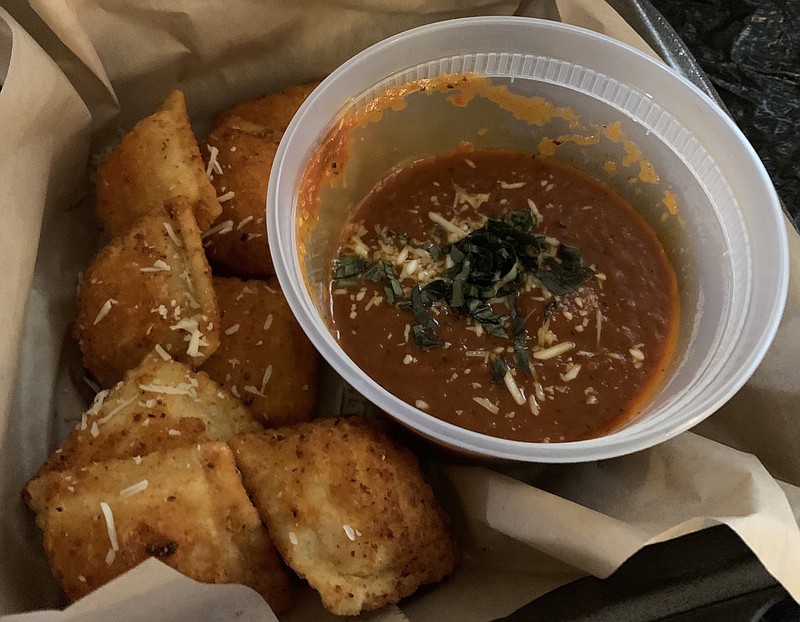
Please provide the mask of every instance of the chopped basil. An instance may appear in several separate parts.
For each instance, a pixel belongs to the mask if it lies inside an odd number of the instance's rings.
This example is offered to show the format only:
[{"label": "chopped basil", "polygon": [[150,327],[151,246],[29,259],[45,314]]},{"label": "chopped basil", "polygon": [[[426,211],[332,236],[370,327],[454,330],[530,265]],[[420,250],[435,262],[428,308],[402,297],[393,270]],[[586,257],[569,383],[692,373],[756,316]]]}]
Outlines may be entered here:
[{"label": "chopped basil", "polygon": [[[514,349],[515,359],[525,375],[531,375],[532,371],[530,365],[530,361],[527,349],[527,331],[524,325],[524,317],[519,314],[516,304],[516,292],[512,292],[509,296],[509,302],[511,322],[513,331]],[[547,308],[550,303],[545,307],[545,313],[547,313]]]},{"label": "chopped basil", "polygon": [[[435,304],[441,303],[479,323],[485,332],[496,337],[513,340],[514,357],[523,374],[532,375],[532,370],[527,345],[528,337],[523,317],[517,308],[517,292],[524,284],[528,274],[533,274],[555,297],[575,293],[594,273],[592,269],[581,265],[582,253],[577,245],[559,243],[555,257],[548,253],[543,245],[545,236],[535,234],[536,220],[530,209],[524,208],[487,220],[486,224],[457,241],[442,247],[428,242],[421,242],[387,228],[380,235],[384,241],[395,239],[428,253],[434,262],[446,256],[453,265],[423,287],[417,284],[405,292],[391,261],[370,262],[356,255],[344,255],[333,263],[333,276],[337,286],[348,287],[366,279],[382,284],[388,303],[413,313],[417,323],[412,326],[413,337],[420,347],[430,348],[443,346],[437,332],[438,323],[428,310]],[[508,368],[507,361],[501,356],[492,360],[492,380],[500,383]],[[494,312],[489,300],[508,296],[509,315],[499,315]],[[558,301],[551,299],[544,306],[545,319],[551,314]]]},{"label": "chopped basil", "polygon": [[442,344],[435,332],[436,331],[423,327],[422,325],[416,324],[411,327],[413,337],[419,346],[425,348],[438,347],[442,345]]},{"label": "chopped basil", "polygon": [[363,258],[357,255],[345,255],[336,260],[334,263],[333,271],[334,279],[338,280],[360,275],[367,269],[367,261]]},{"label": "chopped basil", "polygon": [[385,260],[383,263],[385,274],[389,281],[389,284],[396,299],[404,296],[404,291],[398,279],[394,268],[391,262]]},{"label": "chopped basil", "polygon": [[491,364],[491,381],[495,384],[501,384],[504,382],[504,378],[509,368],[507,363],[503,356],[497,356],[492,359]]}]

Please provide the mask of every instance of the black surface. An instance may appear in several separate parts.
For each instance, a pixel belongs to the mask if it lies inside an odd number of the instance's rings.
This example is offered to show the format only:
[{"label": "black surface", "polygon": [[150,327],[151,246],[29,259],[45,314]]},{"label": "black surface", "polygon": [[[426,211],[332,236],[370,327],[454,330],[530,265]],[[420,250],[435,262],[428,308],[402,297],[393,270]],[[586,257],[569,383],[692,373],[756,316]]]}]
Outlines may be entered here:
[{"label": "black surface", "polygon": [[760,155],[796,227],[800,230],[800,0],[650,0],[678,33],[710,80],[733,117]]},{"label": "black surface", "polygon": [[561,622],[611,622],[659,620],[674,622],[699,622],[718,620],[728,622],[797,622],[800,618],[800,609],[766,571],[734,532],[727,527],[720,526],[647,547],[635,555],[610,577],[604,580],[588,577],[555,590],[497,622],[532,622],[557,620]]}]

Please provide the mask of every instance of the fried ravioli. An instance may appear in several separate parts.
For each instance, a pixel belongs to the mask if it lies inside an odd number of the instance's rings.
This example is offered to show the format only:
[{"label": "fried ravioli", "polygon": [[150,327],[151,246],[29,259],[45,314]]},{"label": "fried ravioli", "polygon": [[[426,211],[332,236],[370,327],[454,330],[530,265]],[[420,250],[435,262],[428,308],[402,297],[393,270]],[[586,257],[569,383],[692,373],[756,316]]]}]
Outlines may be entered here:
[{"label": "fried ravioli", "polygon": [[243,102],[217,114],[214,118],[212,124],[212,128],[229,127],[234,128],[275,143],[279,142],[293,117],[299,108],[320,82],[315,82],[289,87],[282,92],[265,95],[261,97]]},{"label": "fried ravioli", "polygon": [[160,211],[165,201],[180,195],[189,198],[200,230],[206,230],[220,213],[221,209],[214,190],[208,178],[197,142],[192,132],[183,94],[179,91],[172,91],[154,114],[140,121],[111,152],[98,168],[96,186],[99,218],[111,236],[122,234],[144,215]]},{"label": "fried ravioli", "polygon": [[204,364],[203,369],[211,378],[238,397],[266,426],[275,427],[310,420],[314,406],[317,384],[318,354],[296,321],[276,281],[243,281],[238,279],[217,277],[213,281],[220,312],[220,344],[217,350]]},{"label": "fried ravioli", "polygon": [[128,459],[112,460],[90,465],[79,470],[50,473],[52,493],[39,520],[44,530],[44,545],[54,573],[68,597],[74,601],[113,579],[149,557],[156,557],[187,576],[206,583],[240,583],[256,589],[277,612],[288,610],[292,600],[288,578],[261,522],[240,481],[231,451],[225,443],[206,443],[151,454],[138,460]]},{"label": "fried ravioli", "polygon": [[285,562],[318,591],[327,610],[339,615],[353,615],[399,601],[422,585],[439,581],[452,571],[459,553],[445,517],[411,452],[392,441],[374,421],[356,417],[318,420],[296,426],[234,436],[230,441],[243,481]]},{"label": "fried ravioli", "polygon": [[300,106],[316,86],[316,82],[300,86],[293,86],[280,93],[270,94],[257,99],[246,101],[216,115],[202,155],[207,162],[213,185],[222,205],[222,212],[206,238],[205,245],[209,260],[215,268],[226,274],[248,278],[267,278],[275,273],[270,253],[265,215],[266,196],[270,171],[280,139]]},{"label": "fried ravioli", "polygon": [[237,129],[223,128],[212,132],[207,139],[207,153],[212,171],[212,182],[220,197],[222,208],[221,215],[204,237],[204,245],[209,260],[216,270],[242,277],[265,278],[275,274],[269,247],[265,213],[267,188],[270,171],[277,148],[277,143],[264,140]]},{"label": "fried ravioli", "polygon": [[104,388],[120,380],[126,371],[136,366],[158,344],[175,359],[197,368],[218,346],[218,311],[211,281],[210,270],[202,249],[200,234],[187,199],[179,197],[166,205],[160,213],[144,217],[123,236],[116,238],[95,257],[84,275],[78,298],[78,312],[73,332],[81,347],[84,365]]},{"label": "fried ravioli", "polygon": [[239,402],[215,383],[203,372],[193,372],[183,364],[152,353],[138,367],[128,372],[123,380],[111,390],[101,391],[88,411],[57,451],[46,461],[25,488],[23,495],[30,507],[40,514],[48,493],[42,487],[47,480],[42,478],[47,472],[74,469],[105,460],[146,455],[156,451],[165,451],[184,445],[210,441],[223,441],[239,432],[261,430],[262,426]]}]

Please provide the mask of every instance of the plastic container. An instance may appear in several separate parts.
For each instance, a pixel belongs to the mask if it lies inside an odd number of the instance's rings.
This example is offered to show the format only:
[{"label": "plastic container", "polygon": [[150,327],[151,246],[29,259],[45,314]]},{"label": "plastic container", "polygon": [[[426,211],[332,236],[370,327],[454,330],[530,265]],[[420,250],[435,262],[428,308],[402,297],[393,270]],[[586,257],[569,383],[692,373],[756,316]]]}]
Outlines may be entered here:
[{"label": "plastic container", "polygon": [[[744,384],[762,359],[778,327],[788,288],[788,252],[783,218],[776,193],[758,157],[728,116],[698,89],[646,55],[597,33],[553,22],[526,18],[486,17],[442,22],[408,31],[374,45],[345,63],[324,80],[299,110],[281,142],[271,174],[267,207],[271,249],[280,283],[303,329],[331,366],[360,393],[404,425],[445,446],[477,455],[536,462],[575,462],[614,457],[650,447],[688,429],[714,412]],[[419,94],[408,98],[404,108],[388,111],[354,135],[347,182],[324,196],[318,222],[306,223],[298,212],[298,186],[312,154],[345,110],[361,110],[388,89],[418,79],[465,72],[480,74],[520,95],[543,97],[557,106],[566,106],[597,132],[616,122],[624,138],[640,149],[661,179],[658,183],[630,183],[637,169],[620,165],[615,175],[601,174],[604,161],[624,161],[626,141],[601,140],[594,144],[561,148],[557,155],[612,185],[638,208],[661,238],[676,271],[680,287],[682,322],[676,359],[665,380],[641,414],[616,431],[592,440],[558,443],[528,443],[495,438],[450,425],[402,401],[381,387],[347,358],[330,331],[327,289],[333,247],[349,211],[377,181],[406,162],[453,149],[465,138],[480,147],[505,147],[535,151],[538,139],[565,129],[551,124],[532,126],[480,97],[460,108],[444,103],[444,98]],[[678,215],[665,214],[664,191],[675,193]],[[483,143],[476,135],[476,128],[491,127]]]}]

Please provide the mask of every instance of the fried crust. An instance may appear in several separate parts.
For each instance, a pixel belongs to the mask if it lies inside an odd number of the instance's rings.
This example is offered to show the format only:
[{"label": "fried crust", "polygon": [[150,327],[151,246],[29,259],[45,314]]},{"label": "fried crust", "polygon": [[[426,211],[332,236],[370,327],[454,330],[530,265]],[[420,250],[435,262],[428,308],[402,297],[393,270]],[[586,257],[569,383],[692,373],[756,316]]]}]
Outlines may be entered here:
[{"label": "fried crust", "polygon": [[212,379],[241,399],[245,406],[267,426],[275,427],[308,421],[311,417],[315,402],[319,356],[294,317],[276,280],[260,281],[218,277],[213,280],[220,312],[220,345],[202,368]]},{"label": "fried crust", "polygon": [[94,259],[85,273],[78,297],[78,313],[72,332],[82,348],[84,365],[104,388],[120,380],[125,372],[135,367],[158,343],[176,359],[197,368],[218,346],[219,317],[208,264],[203,252],[200,235],[187,198],[179,197],[167,203],[160,213],[144,217],[124,235],[114,239]]},{"label": "fried crust", "polygon": [[[76,600],[135,566],[146,558],[154,556],[189,577],[208,583],[241,583],[258,591],[277,613],[289,609],[292,601],[289,580],[263,526],[240,481],[231,451],[224,443],[206,443],[150,454],[137,463],[134,459],[112,460],[71,471],[49,473],[51,493],[41,521],[44,526],[44,545],[54,573],[68,598]],[[100,502],[108,505],[110,517],[105,516]],[[112,532],[117,540],[117,550],[112,546]]]},{"label": "fried crust", "polygon": [[219,168],[212,175],[212,184],[222,198],[226,195],[233,197],[221,202],[222,212],[204,241],[207,257],[216,270],[240,277],[265,278],[275,274],[269,247],[266,220],[266,199],[269,176],[278,144],[232,128],[222,128],[212,132],[207,139],[208,152],[206,158],[214,154]]},{"label": "fried crust", "polygon": [[428,485],[413,454],[397,444],[372,420],[353,417],[317,420],[297,426],[237,435],[230,440],[245,485],[285,562],[319,592],[325,607],[337,615],[353,615],[399,601],[422,585],[439,581],[452,571],[459,555],[445,516]]},{"label": "fried crust", "polygon": [[165,201],[180,195],[189,198],[200,230],[206,230],[221,212],[221,207],[206,173],[197,142],[191,128],[184,97],[180,91],[172,91],[154,114],[139,121],[98,167],[96,183],[98,216],[111,236],[121,235],[144,215],[160,211]]},{"label": "fried crust", "polygon": [[23,498],[37,514],[41,516],[48,493],[44,486],[49,480],[44,477],[47,472],[75,469],[106,460],[146,455],[158,451],[165,451],[184,445],[210,441],[224,441],[238,432],[261,430],[262,426],[239,401],[222,389],[203,372],[192,372],[187,366],[172,360],[164,360],[156,353],[146,357],[138,367],[130,371],[113,389],[99,392],[92,405],[57,451],[48,458],[24,489]]},{"label": "fried crust", "polygon": [[225,126],[238,129],[257,137],[273,142],[279,142],[293,117],[299,108],[320,82],[316,81],[307,84],[287,87],[284,91],[265,95],[261,97],[243,102],[217,114],[213,119],[212,124],[213,129]]}]

